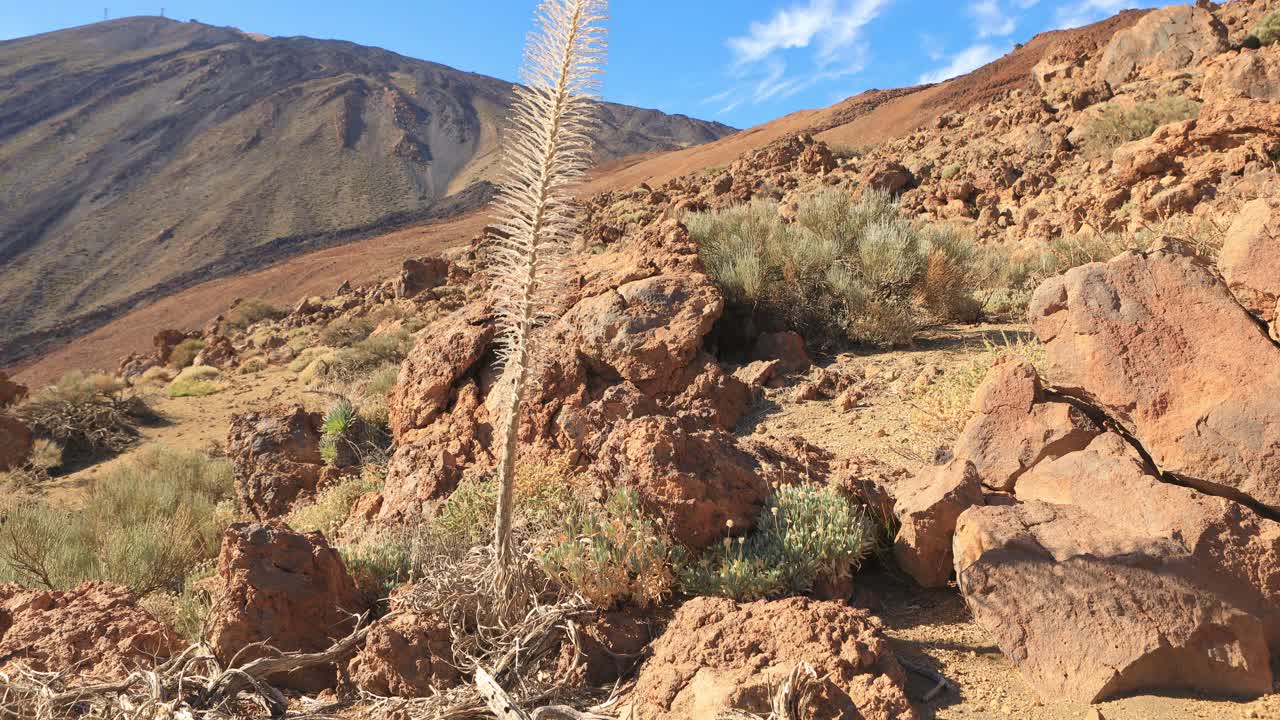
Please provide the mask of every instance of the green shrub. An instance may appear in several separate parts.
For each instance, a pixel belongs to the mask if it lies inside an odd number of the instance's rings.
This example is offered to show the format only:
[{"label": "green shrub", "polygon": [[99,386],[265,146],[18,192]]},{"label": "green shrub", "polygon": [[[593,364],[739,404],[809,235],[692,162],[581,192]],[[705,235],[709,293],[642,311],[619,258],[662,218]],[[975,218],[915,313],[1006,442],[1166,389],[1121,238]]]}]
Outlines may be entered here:
[{"label": "green shrub", "polygon": [[320,454],[327,464],[334,464],[345,444],[349,446],[354,445],[355,440],[354,436],[357,430],[358,418],[351,402],[345,398],[340,398],[332,404],[322,424],[322,435],[320,443]]},{"label": "green shrub", "polygon": [[367,318],[362,317],[358,318],[339,318],[332,321],[320,332],[319,338],[322,344],[332,347],[347,347],[367,338],[374,329],[374,324]]},{"label": "green shrub", "polygon": [[153,450],[108,471],[91,486],[82,508],[68,509],[37,501],[8,507],[0,533],[0,579],[64,590],[87,580],[105,580],[124,584],[142,595],[159,590],[180,590],[184,575],[199,562],[216,556],[221,532],[231,520],[230,501],[233,491],[232,464],[192,452]]},{"label": "green shrub", "polygon": [[1280,40],[1280,11],[1274,11],[1262,19],[1253,31],[1253,36],[1256,37],[1261,45],[1270,45]]},{"label": "green shrub", "polygon": [[228,310],[221,325],[222,332],[227,335],[244,330],[250,326],[261,321],[278,319],[284,317],[288,312],[259,298],[249,298],[240,301]]},{"label": "green shrub", "polygon": [[288,524],[296,530],[303,532],[320,531],[327,537],[334,538],[336,529],[345,521],[356,502],[365,495],[378,489],[379,485],[378,480],[363,472],[361,475],[348,477],[320,492],[312,502],[292,509],[288,517]]},{"label": "green shrub", "polygon": [[386,363],[368,372],[354,382],[353,389],[358,398],[358,414],[365,422],[374,427],[385,428],[389,426],[389,416],[388,397],[398,381],[400,363]]},{"label": "green shrub", "polygon": [[763,599],[810,592],[818,582],[838,583],[848,579],[878,544],[880,524],[865,507],[851,502],[833,488],[827,486],[802,485],[780,487],[761,513],[756,529],[749,535],[738,539],[726,538],[722,546],[713,549],[681,572],[681,589],[689,595],[720,595],[742,600]]},{"label": "green shrub", "polygon": [[961,164],[955,163],[957,164],[951,164],[944,168],[941,173],[941,178],[944,180],[948,180],[958,175],[962,168]]},{"label": "green shrub", "polygon": [[176,369],[182,369],[190,366],[196,357],[205,348],[205,342],[197,338],[189,338],[182,341],[175,346],[171,352],[168,365]]},{"label": "green shrub", "polygon": [[403,529],[386,529],[364,538],[360,543],[337,548],[358,589],[370,605],[381,605],[394,588],[411,579],[415,554],[413,538]]},{"label": "green shrub", "polygon": [[681,557],[680,551],[642,511],[636,491],[625,487],[614,490],[604,504],[586,503],[572,509],[561,522],[548,547],[537,556],[543,571],[567,589],[580,595],[596,606],[607,609],[625,603],[640,607],[657,604],[672,591],[675,583],[673,568]]},{"label": "green shrub", "polygon": [[730,306],[720,330],[752,324],[766,330],[794,329],[820,350],[855,343],[888,346],[908,342],[928,320],[973,319],[977,306],[971,295],[975,283],[972,246],[947,229],[917,227],[900,215],[896,204],[885,194],[867,190],[857,201],[840,190],[824,190],[801,200],[794,224],[781,222],[775,202],[759,200],[720,212],[691,214],[685,219],[709,274],[723,288]]},{"label": "green shrub", "polygon": [[1148,137],[1163,125],[1190,119],[1198,116],[1201,103],[1182,96],[1168,96],[1152,101],[1143,102],[1132,106],[1113,104],[1107,105],[1100,114],[1087,123],[1083,129],[1084,145],[1087,152],[1096,156],[1105,155],[1125,143]]},{"label": "green shrub", "polygon": [[155,419],[155,414],[140,397],[125,395],[125,384],[116,378],[103,374],[88,374],[75,371],[65,375],[56,383],[36,393],[13,412],[33,430],[36,436],[55,441],[62,447],[68,459],[80,459],[121,452],[136,440],[138,423]]},{"label": "green shrub", "polygon": [[268,363],[265,357],[259,356],[253,356],[243,361],[238,368],[238,372],[242,374],[251,374],[265,371],[268,367]]}]

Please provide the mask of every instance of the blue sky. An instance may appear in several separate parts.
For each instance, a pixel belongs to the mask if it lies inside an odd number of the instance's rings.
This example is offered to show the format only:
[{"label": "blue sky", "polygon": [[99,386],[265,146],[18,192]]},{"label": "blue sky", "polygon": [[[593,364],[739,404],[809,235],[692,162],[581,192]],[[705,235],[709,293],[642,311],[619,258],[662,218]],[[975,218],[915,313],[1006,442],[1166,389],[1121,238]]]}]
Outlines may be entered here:
[{"label": "blue sky", "polygon": [[[606,99],[748,127],[799,109],[823,107],[869,88],[887,88],[941,80],[985,64],[1041,31],[1089,23],[1128,7],[1156,7],[1176,0],[656,0],[614,0],[610,4],[610,58],[602,92]],[[106,5],[111,17],[164,13],[171,18],[234,26],[250,32],[343,39],[502,78],[516,78],[524,35],[529,27],[534,0],[116,0],[16,0],[0,3],[0,40],[99,21]]]}]

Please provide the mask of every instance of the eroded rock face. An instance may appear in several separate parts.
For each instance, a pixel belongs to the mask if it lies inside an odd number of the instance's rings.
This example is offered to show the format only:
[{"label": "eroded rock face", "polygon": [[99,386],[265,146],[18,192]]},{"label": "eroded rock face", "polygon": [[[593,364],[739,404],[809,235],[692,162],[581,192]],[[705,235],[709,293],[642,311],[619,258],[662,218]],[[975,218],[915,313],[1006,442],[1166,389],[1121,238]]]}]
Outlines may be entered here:
[{"label": "eroded rock face", "polygon": [[259,519],[269,519],[285,515],[297,500],[313,495],[325,470],[319,448],[323,420],[318,413],[308,413],[300,404],[292,407],[278,407],[267,411],[246,413],[232,417],[227,443],[227,452],[234,464],[237,501],[242,510]]},{"label": "eroded rock face", "polygon": [[894,543],[894,555],[899,566],[921,585],[927,587],[944,587],[953,572],[952,540],[958,516],[970,507],[984,504],[983,490],[976,470],[971,462],[954,460],[947,465],[936,469],[899,493],[901,499],[893,508],[901,525]]},{"label": "eroded rock face", "polygon": [[[264,641],[280,651],[320,652],[353,629],[356,616],[367,608],[337,551],[331,548],[320,533],[297,533],[281,523],[233,523],[225,532],[217,563],[219,587],[210,616],[210,643],[220,661],[227,663],[239,653],[240,664],[262,656],[268,651],[251,645]],[[335,666],[310,668],[271,679],[274,685],[313,693],[332,686],[336,680]]]},{"label": "eroded rock face", "polygon": [[1114,88],[1132,79],[1145,70],[1168,71],[1189,67],[1228,49],[1226,28],[1206,9],[1185,5],[1177,5],[1150,12],[1130,28],[1117,32],[1104,50],[1097,69],[1097,77],[1105,81]]},{"label": "eroded rock face", "polygon": [[1127,252],[1108,262],[1084,265],[1043,283],[1033,296],[1029,315],[1034,329],[1046,346],[1050,376],[1062,392],[1083,399],[1124,426],[1150,455],[1157,467],[1209,492],[1242,497],[1280,511],[1280,352],[1209,267],[1192,257],[1164,250],[1145,254]]},{"label": "eroded rock face", "polygon": [[458,685],[462,679],[461,673],[451,664],[453,660],[451,638],[447,626],[430,617],[407,611],[402,614],[376,621],[366,638],[364,647],[350,660],[348,670],[352,680],[361,690],[385,697],[426,697]]},{"label": "eroded rock face", "polygon": [[[704,346],[725,305],[722,294],[702,271],[695,246],[682,224],[660,220],[597,253],[580,256],[562,319],[540,330],[534,342],[542,350],[518,418],[521,462],[565,461],[610,485],[632,479],[641,484],[646,502],[677,520],[681,537],[703,545],[722,535],[727,518],[746,528],[768,492],[769,479],[788,481],[800,476],[784,460],[727,432],[744,416],[753,397],[753,387],[722,368]],[[492,388],[497,380],[493,362],[493,318],[479,302],[440,321],[423,333],[404,365],[392,403],[391,420],[398,447],[390,463],[380,518],[402,517],[427,508],[467,478],[486,475],[494,468],[493,432],[498,410]],[[802,141],[794,149],[789,163],[805,151]],[[677,519],[678,508],[691,510],[693,514]]]},{"label": "eroded rock face", "polygon": [[810,663],[825,682],[806,702],[801,716],[847,720],[911,720],[917,717],[904,692],[904,673],[872,616],[840,603],[797,598],[740,605],[728,599],[701,597],[683,604],[662,636],[652,646],[653,656],[641,667],[633,697],[632,713],[636,720],[684,720],[690,718],[712,718],[728,708],[768,714],[772,690],[801,660]]},{"label": "eroded rock face", "polygon": [[1244,307],[1264,321],[1273,324],[1273,336],[1277,302],[1280,298],[1280,199],[1259,199],[1244,205],[1225,235],[1218,259],[1218,265],[1231,291]]},{"label": "eroded rock face", "polygon": [[87,582],[69,591],[28,590],[12,583],[0,587],[0,670],[11,671],[19,664],[37,671],[56,672],[73,670],[77,676],[98,678],[121,677],[139,665],[155,659],[163,661],[182,647],[181,639],[138,605],[136,596],[125,587],[103,582]]},{"label": "eroded rock face", "polygon": [[1037,372],[1028,361],[1012,356],[998,359],[975,394],[972,404],[973,413],[956,444],[955,458],[972,463],[981,483],[991,488],[1004,491],[1012,490],[1019,476],[1038,462],[1083,448],[1101,431],[1079,408],[1067,402],[1050,400],[1046,397]]},{"label": "eroded rock face", "polygon": [[406,259],[403,264],[400,276],[396,280],[394,287],[394,295],[398,298],[411,298],[427,290],[437,287],[445,282],[449,275],[450,263],[442,257],[429,257],[421,259]]}]

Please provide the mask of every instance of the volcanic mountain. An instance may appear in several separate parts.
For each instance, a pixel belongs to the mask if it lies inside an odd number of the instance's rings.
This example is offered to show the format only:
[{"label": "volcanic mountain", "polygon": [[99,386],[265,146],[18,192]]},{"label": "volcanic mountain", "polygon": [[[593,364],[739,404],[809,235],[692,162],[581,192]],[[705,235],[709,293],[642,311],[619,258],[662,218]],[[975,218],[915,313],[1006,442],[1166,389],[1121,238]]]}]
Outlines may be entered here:
[{"label": "volcanic mountain", "polygon": [[[253,269],[301,251],[339,244],[377,231],[469,209],[485,202],[497,170],[503,121],[512,86],[509,82],[346,42],[251,35],[235,29],[136,16],[0,43],[0,356],[10,360],[47,333],[75,336],[130,308],[204,280]],[[726,125],[603,102],[596,160],[690,147],[731,133]]]}]

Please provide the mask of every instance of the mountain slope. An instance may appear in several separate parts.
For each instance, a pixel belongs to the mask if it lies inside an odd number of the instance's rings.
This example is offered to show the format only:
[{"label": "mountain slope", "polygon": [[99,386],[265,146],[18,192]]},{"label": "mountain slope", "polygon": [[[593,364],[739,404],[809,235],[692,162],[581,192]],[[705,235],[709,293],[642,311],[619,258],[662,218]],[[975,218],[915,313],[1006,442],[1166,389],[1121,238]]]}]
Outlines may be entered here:
[{"label": "mountain slope", "polygon": [[[511,87],[508,82],[349,43],[301,38],[258,38],[236,30],[154,18],[128,18],[0,43],[0,178],[0,303],[0,356],[11,359],[22,336],[61,324],[86,323],[198,281],[250,269],[302,250],[343,242],[350,234],[448,214],[483,203],[497,168],[501,124]],[[596,156],[603,162],[636,153],[682,148],[716,139],[732,131],[724,125],[605,103]]]}]

